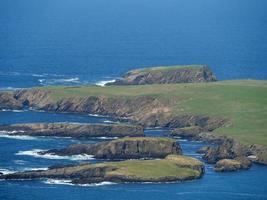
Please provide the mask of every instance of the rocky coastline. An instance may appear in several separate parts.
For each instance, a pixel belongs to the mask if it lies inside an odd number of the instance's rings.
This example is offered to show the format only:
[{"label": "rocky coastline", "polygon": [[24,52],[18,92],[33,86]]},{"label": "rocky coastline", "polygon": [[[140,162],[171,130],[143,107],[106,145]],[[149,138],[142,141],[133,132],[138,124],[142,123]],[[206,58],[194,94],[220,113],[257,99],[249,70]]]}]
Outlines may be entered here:
[{"label": "rocky coastline", "polygon": [[118,79],[114,82],[109,83],[106,85],[135,85],[156,84],[160,84],[183,83],[194,83],[209,82],[216,81],[216,78],[208,66],[204,65],[198,65],[196,66],[182,66],[158,67],[133,70],[123,75],[122,79]]},{"label": "rocky coastline", "polygon": [[[170,155],[165,158],[158,160],[129,160],[117,162],[110,162],[95,164],[86,163],[72,166],[67,166],[53,167],[47,170],[31,171],[20,172],[4,175],[0,175],[0,179],[11,180],[15,180],[19,179],[21,180],[44,179],[48,178],[68,180],[75,184],[84,184],[97,183],[107,181],[119,183],[122,182],[168,182],[192,180],[200,178],[204,172],[204,164],[198,160],[194,158],[176,155]],[[152,165],[154,169],[151,169]]]},{"label": "rocky coastline", "polygon": [[131,137],[144,136],[143,126],[123,124],[100,124],[78,123],[28,123],[26,124],[20,124],[0,125],[0,129],[4,134],[13,135],[18,135],[41,136],[45,136],[68,137],[81,138],[98,137],[123,137],[127,136]]},{"label": "rocky coastline", "polygon": [[54,149],[38,153],[43,155],[45,154],[49,154],[63,156],[79,155],[83,154],[92,155],[98,159],[139,159],[164,158],[170,154],[175,154],[177,155],[182,154],[182,150],[180,146],[176,140],[168,138],[148,137],[136,137],[132,138],[126,137],[127,138],[118,139],[110,141],[93,144],[75,144],[63,149]]}]

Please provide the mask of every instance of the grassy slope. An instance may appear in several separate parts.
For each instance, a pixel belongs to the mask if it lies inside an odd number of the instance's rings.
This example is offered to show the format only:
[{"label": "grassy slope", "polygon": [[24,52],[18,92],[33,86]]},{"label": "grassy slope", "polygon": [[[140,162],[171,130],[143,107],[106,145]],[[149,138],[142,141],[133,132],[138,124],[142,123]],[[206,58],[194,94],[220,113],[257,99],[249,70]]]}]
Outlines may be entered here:
[{"label": "grassy slope", "polygon": [[166,177],[170,176],[177,177],[181,179],[182,179],[189,176],[199,176],[200,172],[196,170],[194,170],[188,167],[187,168],[183,167],[179,167],[179,165],[183,165],[185,160],[187,161],[188,166],[196,166],[201,165],[201,162],[189,157],[182,156],[178,156],[174,155],[176,156],[171,156],[177,159],[150,160],[128,160],[120,162],[114,162],[99,164],[101,167],[101,165],[110,166],[114,166],[118,167],[118,169],[109,173],[109,174],[116,175],[123,175],[135,177],[144,179]]},{"label": "grassy slope", "polygon": [[150,72],[167,71],[181,69],[198,69],[204,66],[205,65],[179,65],[175,66],[159,66],[155,67],[143,68],[129,71],[135,73]]},{"label": "grassy slope", "polygon": [[151,85],[131,86],[115,86],[103,87],[95,86],[73,87],[46,87],[46,89],[50,89],[55,91],[54,98],[59,99],[63,97],[74,96],[100,95],[107,96],[117,96],[129,98],[135,96],[156,96],[163,101],[171,106],[173,114],[202,114],[212,116],[216,116],[228,118],[232,121],[232,125],[228,127],[217,129],[218,134],[223,134],[234,137],[245,143],[261,144],[267,146],[267,81],[237,80],[239,81],[225,81],[208,83],[186,84]]}]

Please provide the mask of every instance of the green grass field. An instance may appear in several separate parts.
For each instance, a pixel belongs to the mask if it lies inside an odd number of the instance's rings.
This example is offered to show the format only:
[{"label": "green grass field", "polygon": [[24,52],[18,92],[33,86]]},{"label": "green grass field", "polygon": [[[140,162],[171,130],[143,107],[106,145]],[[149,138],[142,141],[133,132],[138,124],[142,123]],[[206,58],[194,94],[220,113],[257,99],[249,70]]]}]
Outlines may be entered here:
[{"label": "green grass field", "polygon": [[237,80],[235,81],[223,81],[206,83],[172,84],[128,86],[111,86],[105,87],[93,86],[71,87],[46,87],[42,89],[49,89],[55,92],[52,97],[56,100],[66,97],[75,96],[87,96],[91,95],[98,96],[108,96],[124,98],[130,98],[136,96],[155,96],[163,102],[169,105],[172,109],[173,114],[197,114],[227,118],[231,119],[232,125],[222,128],[216,130],[216,133],[230,136],[238,139],[244,143],[267,145],[267,81],[245,80]]}]

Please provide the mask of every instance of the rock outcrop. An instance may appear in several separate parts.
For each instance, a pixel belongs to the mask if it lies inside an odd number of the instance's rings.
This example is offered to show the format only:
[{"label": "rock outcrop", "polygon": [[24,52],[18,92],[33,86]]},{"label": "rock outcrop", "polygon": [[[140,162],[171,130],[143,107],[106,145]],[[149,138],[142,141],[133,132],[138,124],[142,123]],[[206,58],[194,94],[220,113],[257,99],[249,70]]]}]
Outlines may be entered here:
[{"label": "rock outcrop", "polygon": [[[267,151],[266,147],[259,145],[252,145],[242,144],[236,140],[231,138],[225,138],[222,143],[221,143],[216,146],[210,147],[205,148],[205,150],[203,149],[204,156],[202,157],[209,163],[215,163],[220,160],[225,159],[234,159],[240,161],[241,161],[240,158],[244,158],[244,157],[249,159],[254,162],[261,164],[267,165],[267,156],[265,152]],[[241,160],[245,162],[245,159]]]},{"label": "rock outcrop", "polygon": [[121,137],[130,136],[128,137],[144,136],[144,134],[142,126],[135,125],[117,124],[90,124],[86,123],[82,124],[76,123],[30,123],[26,124],[18,124],[4,125],[0,125],[0,131],[4,131],[5,134],[14,135],[19,135],[42,136],[46,136],[69,137],[82,138],[93,137]]},{"label": "rock outcrop", "polygon": [[106,84],[108,85],[133,85],[156,84],[160,84],[183,83],[192,83],[207,82],[216,81],[216,77],[215,77],[210,69],[206,65],[200,66],[180,66],[162,67],[158,67],[142,69],[133,70],[125,74],[122,79],[118,79],[114,82]]},{"label": "rock outcrop", "polygon": [[163,182],[182,181],[200,178],[204,172],[204,164],[198,160],[194,158],[184,156],[170,155],[164,159],[152,160],[130,160],[118,162],[110,162],[95,164],[82,164],[74,166],[66,166],[56,167],[46,170],[32,171],[20,172],[4,175],[0,175],[0,179],[12,180],[21,179],[19,180],[36,179],[42,179],[46,178],[71,180],[72,183],[77,184],[81,184],[96,183],[104,181],[119,182]]},{"label": "rock outcrop", "polygon": [[182,154],[182,151],[179,145],[175,140],[167,138],[149,137],[136,137],[130,138],[126,137],[126,138],[119,139],[111,141],[93,144],[75,144],[68,147],[64,149],[56,150],[58,149],[41,152],[40,154],[53,154],[63,156],[78,155],[83,154],[94,155],[95,158],[104,159],[128,159],[151,158],[163,158],[170,154]]},{"label": "rock outcrop", "polygon": [[223,159],[218,161],[215,165],[214,170],[217,172],[222,172],[237,171],[243,169],[249,169],[251,165],[251,161],[246,158],[242,157],[238,158],[232,159]]},{"label": "rock outcrop", "polygon": [[22,109],[23,107],[23,103],[15,98],[14,99],[14,95],[13,92],[4,92],[0,93],[0,109]]}]

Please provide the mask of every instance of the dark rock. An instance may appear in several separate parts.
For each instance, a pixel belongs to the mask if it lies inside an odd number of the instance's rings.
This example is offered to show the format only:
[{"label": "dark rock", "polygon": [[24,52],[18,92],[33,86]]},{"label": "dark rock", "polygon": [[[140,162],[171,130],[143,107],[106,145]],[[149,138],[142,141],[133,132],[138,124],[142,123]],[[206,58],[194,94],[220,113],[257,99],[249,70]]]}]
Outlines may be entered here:
[{"label": "dark rock", "polygon": [[207,82],[216,81],[216,77],[214,76],[212,72],[207,66],[203,65],[204,66],[186,67],[187,66],[181,67],[175,67],[155,68],[139,69],[131,71],[125,74],[122,79],[118,79],[114,82],[106,84],[108,85],[134,85],[155,84],[159,84],[182,83],[192,83]]},{"label": "dark rock", "polygon": [[209,149],[210,147],[209,146],[205,146],[197,150],[197,153],[201,154],[205,154]]},{"label": "dark rock", "polygon": [[[170,155],[164,159],[152,160],[130,160],[118,162],[110,162],[95,164],[86,164],[56,168],[46,170],[34,171],[19,172],[11,174],[0,175],[0,179],[10,180],[23,179],[39,179],[50,178],[71,180],[75,184],[81,184],[96,183],[104,181],[121,182],[161,182],[182,181],[200,178],[204,172],[204,164],[197,159],[184,156]],[[162,173],[162,169],[165,169],[164,173]]]},{"label": "dark rock", "polygon": [[10,110],[17,109],[21,109],[23,108],[23,104],[22,101],[16,99],[13,94],[12,92],[1,92],[0,95],[0,109],[12,109]]},{"label": "dark rock", "polygon": [[230,159],[223,159],[218,161],[215,165],[214,169],[216,172],[220,172],[235,171],[243,169],[249,169],[251,165],[251,161],[244,157],[238,157],[240,158]]},{"label": "dark rock", "polygon": [[64,149],[58,150],[52,150],[41,152],[39,154],[54,154],[62,156],[76,155],[83,154],[94,155],[95,158],[104,159],[128,159],[151,158],[163,158],[170,154],[181,154],[182,151],[179,145],[175,140],[166,138],[139,137],[137,138],[124,138],[111,141],[94,144],[78,144],[72,145]]},{"label": "dark rock", "polygon": [[0,131],[7,131],[11,135],[19,135],[42,136],[46,136],[69,137],[84,138],[91,137],[123,137],[128,136],[133,137],[140,136],[144,136],[143,128],[140,126],[120,124],[92,124],[86,123],[82,124],[70,123],[30,123],[28,124],[20,124],[4,125],[0,125]]}]

